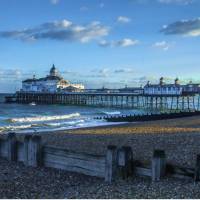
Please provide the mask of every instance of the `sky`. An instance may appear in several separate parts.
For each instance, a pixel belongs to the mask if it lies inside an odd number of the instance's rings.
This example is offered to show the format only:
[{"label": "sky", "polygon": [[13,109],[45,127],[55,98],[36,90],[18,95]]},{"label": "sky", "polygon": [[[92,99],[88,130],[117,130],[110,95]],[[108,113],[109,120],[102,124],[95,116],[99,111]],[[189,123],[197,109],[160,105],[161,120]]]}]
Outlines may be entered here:
[{"label": "sky", "polygon": [[81,82],[88,88],[106,87],[115,88],[123,87],[127,85],[131,87],[143,85],[149,80],[155,83],[161,76],[165,77],[166,82],[172,82],[177,76],[183,83],[191,80],[200,82],[200,1],[198,0],[0,0],[0,92],[13,92],[20,89],[21,85],[21,81],[34,75],[39,78],[47,75],[53,63],[54,63],[64,78],[76,83]]}]

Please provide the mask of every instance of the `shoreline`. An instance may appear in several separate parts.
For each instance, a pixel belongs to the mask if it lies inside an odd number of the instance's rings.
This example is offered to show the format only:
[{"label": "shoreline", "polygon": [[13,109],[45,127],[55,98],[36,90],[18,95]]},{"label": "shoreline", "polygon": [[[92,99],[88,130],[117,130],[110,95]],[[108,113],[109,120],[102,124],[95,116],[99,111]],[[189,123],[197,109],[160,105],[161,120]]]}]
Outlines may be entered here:
[{"label": "shoreline", "polygon": [[188,118],[188,122],[189,121],[194,118],[194,119],[199,117],[200,119],[200,116],[191,116],[187,117],[170,119],[152,120],[148,121],[144,121],[126,122],[105,122],[95,125],[88,125],[80,127],[69,127],[71,128],[63,127],[53,129],[35,130],[29,130],[27,131],[26,129],[17,131],[17,130],[8,131],[4,132],[5,131],[0,132],[0,136],[2,134],[6,134],[10,132],[14,132],[18,134],[35,134],[33,133],[40,134],[47,134],[55,132],[58,133],[67,131],[80,130],[91,130],[95,129],[112,128],[116,128],[129,127],[133,127],[137,125],[148,124],[163,124],[165,120],[166,121],[169,121],[170,123],[174,121],[178,121],[180,120],[187,121]]},{"label": "shoreline", "polygon": [[25,130],[27,129],[16,131],[18,130],[4,131],[0,132],[0,136],[2,134],[8,134],[10,132],[14,132],[18,134],[42,134],[40,133],[44,134],[54,132],[73,131],[71,130],[84,130],[96,128],[108,128],[120,126],[133,124],[136,123],[143,123],[141,122],[106,122],[106,123],[95,125],[88,126],[76,127],[71,128],[63,127],[53,129],[35,130],[37,131],[31,130]]}]

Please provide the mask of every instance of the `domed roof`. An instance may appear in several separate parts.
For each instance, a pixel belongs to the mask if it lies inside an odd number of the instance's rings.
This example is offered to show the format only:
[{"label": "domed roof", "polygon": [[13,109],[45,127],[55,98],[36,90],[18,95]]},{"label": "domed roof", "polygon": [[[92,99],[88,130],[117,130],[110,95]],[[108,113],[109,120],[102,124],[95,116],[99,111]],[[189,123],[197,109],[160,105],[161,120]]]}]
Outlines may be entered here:
[{"label": "domed roof", "polygon": [[160,80],[160,85],[164,85],[164,77],[161,77]]},{"label": "domed roof", "polygon": [[52,67],[50,70],[50,76],[58,76],[58,71],[55,66],[54,63]]}]

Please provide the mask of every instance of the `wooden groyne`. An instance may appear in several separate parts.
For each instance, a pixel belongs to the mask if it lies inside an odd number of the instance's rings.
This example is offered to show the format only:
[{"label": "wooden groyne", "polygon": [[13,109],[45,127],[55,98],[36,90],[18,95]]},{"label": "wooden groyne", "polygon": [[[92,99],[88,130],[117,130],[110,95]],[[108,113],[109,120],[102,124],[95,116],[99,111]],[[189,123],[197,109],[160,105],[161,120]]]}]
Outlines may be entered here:
[{"label": "wooden groyne", "polygon": [[90,106],[106,107],[125,108],[142,109],[161,110],[200,110],[200,94],[195,94],[173,95],[151,95],[139,94],[128,92],[130,93],[113,92],[109,93],[103,92],[82,92],[48,93],[21,92],[17,92],[14,96],[10,96],[6,97],[6,102],[11,103],[15,102],[16,103],[28,104],[33,102],[37,104],[60,104],[67,105]]},{"label": "wooden groyne", "polygon": [[107,121],[110,122],[130,122],[147,121],[151,121],[160,120],[171,119],[187,117],[197,116],[200,115],[200,111],[193,111],[187,112],[179,111],[181,112],[167,113],[161,113],[153,114],[153,113],[141,115],[123,115],[107,116],[94,118],[97,119],[102,120],[102,119]]},{"label": "wooden groyne", "polygon": [[200,155],[196,155],[196,164],[193,168],[189,168],[182,166],[178,166],[167,162],[167,158],[164,150],[156,149],[153,151],[153,155],[151,160],[145,163],[134,159],[131,147],[127,146],[120,147],[114,146],[108,146],[105,155],[94,155],[85,153],[70,151],[62,148],[46,145],[42,143],[41,136],[37,135],[26,135],[23,141],[18,141],[16,137],[15,133],[9,133],[6,139],[0,139],[0,157],[5,158],[10,161],[23,162],[25,166],[38,167],[47,167],[65,170],[71,172],[75,172],[91,176],[102,178],[109,183],[116,181],[120,178],[126,179],[127,178],[137,176],[147,176],[153,181],[158,181],[167,176],[189,179],[195,181],[200,181]]}]

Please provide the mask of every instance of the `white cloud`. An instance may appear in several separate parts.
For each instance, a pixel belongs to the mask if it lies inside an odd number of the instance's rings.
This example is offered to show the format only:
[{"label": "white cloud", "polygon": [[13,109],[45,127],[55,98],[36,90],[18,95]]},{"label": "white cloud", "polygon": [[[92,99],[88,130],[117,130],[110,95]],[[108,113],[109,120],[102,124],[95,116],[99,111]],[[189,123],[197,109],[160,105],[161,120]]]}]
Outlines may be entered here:
[{"label": "white cloud", "polygon": [[135,46],[135,45],[139,44],[139,41],[138,40],[134,40],[129,38],[125,38],[125,39],[120,40],[115,43],[116,46],[123,47]]},{"label": "white cloud", "polygon": [[125,16],[120,16],[117,18],[117,22],[122,23],[128,23],[132,20],[131,19]]},{"label": "white cloud", "polygon": [[24,41],[34,40],[35,41],[45,39],[53,40],[68,41],[72,42],[72,41],[84,43],[89,42],[93,40],[98,40],[105,36],[109,35],[109,27],[103,26],[100,22],[96,21],[89,23],[91,24],[83,25],[79,25],[75,24],[68,20],[64,19],[64,20],[45,23],[33,28],[19,30],[7,31],[0,32],[0,37],[7,38],[18,39]]},{"label": "white cloud", "polygon": [[168,42],[164,41],[159,41],[161,42],[157,42],[153,44],[153,47],[158,48],[159,48],[165,51],[169,50],[170,46],[171,46]]},{"label": "white cloud", "polygon": [[113,72],[116,73],[129,73],[127,74],[132,73],[135,71],[133,69],[129,68],[120,68],[122,69],[117,69]]},{"label": "white cloud", "polygon": [[99,45],[103,47],[107,47],[111,45],[111,43],[105,40],[101,40],[99,43]]},{"label": "white cloud", "polygon": [[166,35],[180,35],[194,37],[200,36],[200,18],[196,18],[196,19],[187,20],[183,20],[177,21],[173,23],[168,25],[164,25],[160,31]]},{"label": "white cloud", "polygon": [[124,38],[124,39],[116,41],[111,41],[101,40],[99,43],[100,46],[103,47],[127,47],[134,46],[139,44],[139,40],[136,40],[128,38]]}]

